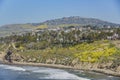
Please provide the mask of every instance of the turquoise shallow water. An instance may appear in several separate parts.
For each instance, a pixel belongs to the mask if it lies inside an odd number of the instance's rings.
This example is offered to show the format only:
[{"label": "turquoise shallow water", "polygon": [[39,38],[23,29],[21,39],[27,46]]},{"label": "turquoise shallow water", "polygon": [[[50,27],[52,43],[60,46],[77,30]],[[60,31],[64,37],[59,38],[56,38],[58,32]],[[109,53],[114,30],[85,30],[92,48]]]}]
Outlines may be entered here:
[{"label": "turquoise shallow water", "polygon": [[108,76],[103,74],[91,72],[86,72],[78,70],[62,69],[56,69],[52,68],[40,67],[24,66],[15,66],[0,64],[0,80],[120,80],[120,77],[118,77]]}]

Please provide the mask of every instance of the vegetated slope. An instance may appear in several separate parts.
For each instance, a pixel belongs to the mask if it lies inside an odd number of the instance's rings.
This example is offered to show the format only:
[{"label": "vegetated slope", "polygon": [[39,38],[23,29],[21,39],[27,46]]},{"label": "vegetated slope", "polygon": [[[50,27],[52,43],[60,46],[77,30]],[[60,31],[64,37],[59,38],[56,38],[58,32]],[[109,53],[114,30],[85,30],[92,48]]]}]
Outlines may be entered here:
[{"label": "vegetated slope", "polygon": [[5,25],[0,27],[0,36],[5,36],[10,35],[14,32],[17,33],[22,32],[29,31],[38,27],[40,28],[41,26],[42,28],[44,27],[40,25],[45,25],[46,28],[46,24],[48,28],[57,27],[63,27],[72,26],[70,25],[75,26],[80,26],[78,27],[85,25],[87,25],[100,26],[100,27],[105,25],[108,26],[120,26],[119,24],[111,23],[106,21],[98,20],[100,19],[90,18],[82,18],[78,16],[74,16],[72,17],[67,17],[56,19],[50,20],[44,21],[46,22],[36,23],[22,24],[17,24]]}]

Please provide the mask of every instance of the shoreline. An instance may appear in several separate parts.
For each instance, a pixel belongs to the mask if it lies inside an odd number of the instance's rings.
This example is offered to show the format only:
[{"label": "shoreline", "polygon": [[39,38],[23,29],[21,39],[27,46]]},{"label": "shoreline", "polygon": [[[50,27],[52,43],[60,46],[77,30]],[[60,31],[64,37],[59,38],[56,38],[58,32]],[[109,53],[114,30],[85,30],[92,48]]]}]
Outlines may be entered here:
[{"label": "shoreline", "polygon": [[28,62],[30,63],[23,62],[25,63],[21,62],[15,62],[11,63],[7,62],[0,62],[0,64],[12,65],[25,66],[30,66],[43,67],[47,67],[54,68],[67,69],[75,69],[73,67],[61,65],[59,64],[50,64],[38,63],[34,63]]},{"label": "shoreline", "polygon": [[120,73],[107,69],[79,69],[74,67],[68,66],[57,64],[51,64],[37,63],[29,63],[23,62],[25,63],[21,62],[15,62],[11,63],[0,61],[0,64],[12,65],[23,66],[29,66],[42,67],[54,68],[63,69],[67,69],[80,70],[87,71],[91,71],[104,74],[107,75],[118,77],[120,77]]}]

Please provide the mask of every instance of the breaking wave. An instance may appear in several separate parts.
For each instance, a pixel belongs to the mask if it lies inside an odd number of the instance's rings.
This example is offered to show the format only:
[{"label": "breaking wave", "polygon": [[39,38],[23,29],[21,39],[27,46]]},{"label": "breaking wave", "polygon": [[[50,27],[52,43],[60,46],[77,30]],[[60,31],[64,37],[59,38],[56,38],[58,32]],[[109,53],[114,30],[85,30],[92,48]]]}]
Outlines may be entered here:
[{"label": "breaking wave", "polygon": [[13,66],[5,65],[1,64],[0,67],[0,68],[12,70],[19,71],[26,71],[24,68],[20,67]]},{"label": "breaking wave", "polygon": [[[35,67],[37,68],[33,67],[35,68],[28,68],[26,69],[28,70],[32,69],[30,70],[35,73],[40,73],[47,74],[47,76],[44,76],[44,79],[61,79],[59,80],[63,79],[76,80],[91,80],[89,79],[88,79],[76,76],[76,75],[69,73],[67,71],[59,69],[48,68],[40,67],[42,68]],[[41,79],[43,79],[43,77],[38,78]]]},{"label": "breaking wave", "polygon": [[68,73],[68,72],[64,70],[51,68],[39,67],[35,67],[27,66],[19,67],[15,66],[7,65],[0,64],[0,68],[5,69],[16,71],[25,71],[26,73],[26,71],[31,73],[34,74],[34,73],[37,74],[41,74],[39,75],[43,74],[45,76],[39,77],[40,80],[43,79],[58,79],[56,80],[61,79],[59,80],[64,79],[67,80],[65,79],[74,80],[89,80],[91,79],[81,78],[83,77],[78,77],[78,76],[71,73]]}]

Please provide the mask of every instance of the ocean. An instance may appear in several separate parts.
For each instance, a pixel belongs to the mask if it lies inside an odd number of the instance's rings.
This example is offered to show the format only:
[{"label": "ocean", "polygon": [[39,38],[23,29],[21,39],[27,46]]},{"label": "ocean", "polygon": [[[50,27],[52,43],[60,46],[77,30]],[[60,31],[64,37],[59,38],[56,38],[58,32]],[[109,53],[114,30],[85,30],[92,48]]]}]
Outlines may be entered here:
[{"label": "ocean", "polygon": [[89,72],[80,70],[64,69],[50,68],[46,67],[42,67],[26,66],[20,66],[0,64],[0,80],[120,80],[120,77],[109,76],[104,74],[92,72]]}]

